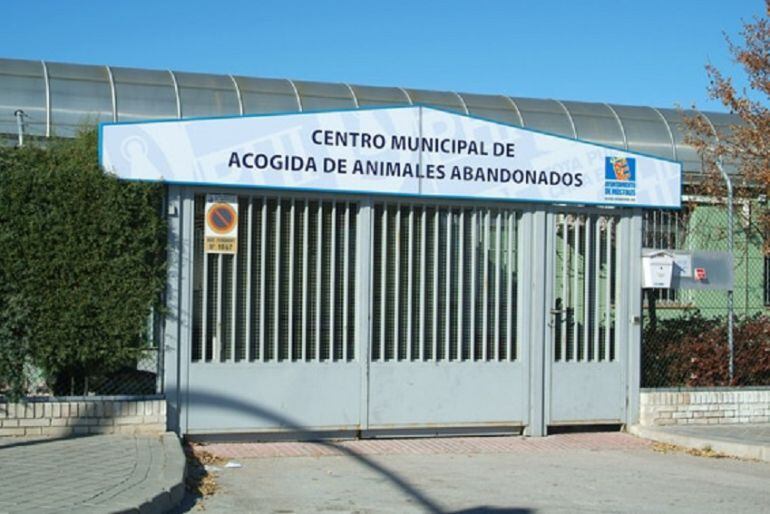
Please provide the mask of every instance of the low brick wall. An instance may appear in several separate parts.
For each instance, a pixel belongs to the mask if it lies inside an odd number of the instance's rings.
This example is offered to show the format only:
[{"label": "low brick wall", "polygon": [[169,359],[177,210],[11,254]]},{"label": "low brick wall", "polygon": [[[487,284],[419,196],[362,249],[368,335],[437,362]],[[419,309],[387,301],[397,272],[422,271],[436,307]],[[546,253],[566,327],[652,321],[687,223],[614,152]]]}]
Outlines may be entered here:
[{"label": "low brick wall", "polygon": [[0,400],[0,436],[63,436],[83,434],[144,433],[161,433],[166,431],[166,401],[162,396],[142,397],[105,397],[36,398],[17,403],[8,403]]},{"label": "low brick wall", "polygon": [[648,426],[664,425],[713,424],[770,423],[770,386],[761,388],[713,388],[671,389],[642,389],[640,401],[640,424]]}]

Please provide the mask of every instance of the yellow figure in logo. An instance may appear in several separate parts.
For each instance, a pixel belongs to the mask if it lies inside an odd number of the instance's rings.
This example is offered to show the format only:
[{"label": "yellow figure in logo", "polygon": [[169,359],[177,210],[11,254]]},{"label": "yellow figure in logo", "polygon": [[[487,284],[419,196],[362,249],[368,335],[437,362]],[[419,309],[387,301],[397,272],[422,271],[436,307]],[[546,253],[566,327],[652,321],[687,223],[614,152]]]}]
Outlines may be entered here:
[{"label": "yellow figure in logo", "polygon": [[626,158],[612,158],[613,169],[617,181],[625,181],[629,180],[630,176],[630,169]]}]

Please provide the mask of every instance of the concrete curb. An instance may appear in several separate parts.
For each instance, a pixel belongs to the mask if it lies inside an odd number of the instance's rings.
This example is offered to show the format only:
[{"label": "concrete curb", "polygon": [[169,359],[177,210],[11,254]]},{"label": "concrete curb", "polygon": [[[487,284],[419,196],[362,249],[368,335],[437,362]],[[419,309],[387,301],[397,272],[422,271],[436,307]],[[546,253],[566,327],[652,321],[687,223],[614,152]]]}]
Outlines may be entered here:
[{"label": "concrete curb", "polygon": [[672,444],[692,449],[702,450],[708,447],[716,452],[740,458],[770,462],[770,446],[744,443],[713,438],[697,437],[681,434],[676,434],[665,430],[652,427],[637,425],[628,426],[628,432],[636,436],[654,441]]},{"label": "concrete curb", "polygon": [[110,504],[100,505],[97,510],[119,513],[162,514],[181,504],[185,494],[186,460],[181,443],[177,435],[171,431],[160,435],[162,450],[162,455],[158,456],[159,462],[154,465],[145,483],[138,488],[131,490],[129,494],[122,495],[113,499]]}]

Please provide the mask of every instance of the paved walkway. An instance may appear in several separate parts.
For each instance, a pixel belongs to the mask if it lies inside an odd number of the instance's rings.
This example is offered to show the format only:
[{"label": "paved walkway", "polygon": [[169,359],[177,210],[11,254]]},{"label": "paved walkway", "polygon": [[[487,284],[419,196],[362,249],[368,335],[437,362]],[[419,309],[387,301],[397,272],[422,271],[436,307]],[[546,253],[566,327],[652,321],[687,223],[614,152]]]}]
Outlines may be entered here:
[{"label": "paved walkway", "polygon": [[717,459],[691,456],[681,452],[655,452],[651,443],[624,433],[561,434],[544,438],[504,437],[355,441],[325,443],[212,444],[203,448],[217,456],[236,461],[241,467],[219,466],[217,494],[187,506],[193,514],[203,508],[206,513],[277,512],[456,512],[469,513],[596,512],[673,513],[734,512],[767,512],[767,485],[770,481],[770,464],[728,459]]},{"label": "paved walkway", "polygon": [[650,443],[646,440],[635,438],[619,432],[608,433],[587,433],[563,434],[558,436],[533,438],[517,436],[501,437],[463,437],[353,440],[330,442],[223,443],[209,444],[203,447],[205,451],[224,459],[288,457],[316,457],[342,455],[407,455],[464,454],[491,453],[534,453],[564,450],[584,450],[646,448]]},{"label": "paved walkway", "polygon": [[646,427],[638,426],[631,427],[630,431],[640,437],[700,450],[708,448],[716,452],[736,457],[770,462],[770,424],[731,424],[729,425],[695,425]]},{"label": "paved walkway", "polygon": [[180,501],[184,493],[184,455],[176,436],[171,433],[158,436],[101,435],[62,439],[40,439],[0,438],[0,466],[2,481],[0,488],[0,513],[108,512],[121,511],[164,512]]}]

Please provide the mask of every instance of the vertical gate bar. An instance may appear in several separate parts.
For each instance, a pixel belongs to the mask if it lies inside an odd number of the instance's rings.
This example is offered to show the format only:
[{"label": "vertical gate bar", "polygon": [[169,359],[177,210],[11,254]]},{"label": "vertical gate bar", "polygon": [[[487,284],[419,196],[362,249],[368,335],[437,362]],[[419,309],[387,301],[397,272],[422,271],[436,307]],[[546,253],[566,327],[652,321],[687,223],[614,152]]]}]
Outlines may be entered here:
[{"label": "vertical gate bar", "polygon": [[476,333],[475,328],[477,302],[476,301],[476,286],[477,270],[476,266],[478,239],[478,220],[477,209],[473,206],[471,214],[471,273],[470,277],[471,281],[469,296],[469,307],[470,339],[469,343],[470,347],[470,360],[474,361],[478,360],[478,355],[476,351]]},{"label": "vertical gate bar", "polygon": [[282,199],[280,196],[276,202],[275,240],[276,244],[275,249],[274,302],[274,321],[273,347],[272,360],[279,361],[280,318],[280,265],[281,247]]},{"label": "vertical gate bar", "polygon": [[394,299],[393,354],[393,358],[397,361],[401,359],[400,352],[399,337],[400,319],[400,272],[401,250],[400,246],[401,238],[401,204],[397,203],[396,206],[395,221],[394,248],[395,266],[394,289]]},{"label": "vertical gate bar", "polygon": [[426,332],[425,313],[425,285],[426,281],[425,277],[426,269],[426,229],[427,215],[426,208],[423,204],[421,212],[421,229],[420,270],[420,302],[419,345],[419,360],[423,362],[425,354],[425,336]]},{"label": "vertical gate bar", "polygon": [[204,362],[212,359],[213,355],[213,347],[211,353],[209,354],[207,342],[208,318],[208,271],[210,256],[210,254],[206,253],[204,247],[203,260],[203,273],[202,296],[202,316],[201,351]]},{"label": "vertical gate bar", "polygon": [[265,196],[262,199],[262,207],[260,241],[260,317],[259,340],[259,359],[264,362],[265,358],[265,305],[266,293],[265,289],[266,283],[266,234],[267,200]]},{"label": "vertical gate bar", "polygon": [[500,261],[501,251],[501,231],[502,219],[501,211],[497,209],[496,218],[495,263],[494,278],[495,276],[495,304],[494,317],[495,321],[494,334],[494,361],[499,360],[500,356],[499,350],[500,342],[500,276],[502,268]]},{"label": "vertical gate bar", "polygon": [[349,279],[348,275],[349,271],[349,241],[350,219],[350,202],[345,202],[344,218],[343,249],[343,303],[342,307],[343,311],[342,327],[343,331],[343,361],[347,363],[348,357],[348,329],[349,325],[348,314]]},{"label": "vertical gate bar", "polygon": [[322,284],[323,280],[322,273],[322,258],[323,236],[323,202],[319,199],[318,203],[317,214],[316,276],[316,286],[315,331],[315,361],[318,362],[321,360],[321,345],[322,341],[321,334],[321,324]]},{"label": "vertical gate bar", "polygon": [[414,211],[414,205],[407,206],[409,210],[408,223],[408,256],[407,260],[408,264],[407,291],[407,329],[406,333],[407,347],[407,360],[412,360],[412,323],[413,281],[413,266],[412,262],[413,258],[413,233]]},{"label": "vertical gate bar", "polygon": [[308,308],[307,299],[308,279],[307,281],[308,269],[308,238],[309,232],[308,228],[309,224],[309,202],[306,198],[303,202],[303,223],[302,246],[302,296],[301,321],[302,325],[301,330],[301,352],[300,359],[304,361],[307,356],[307,312]]},{"label": "vertical gate bar", "polygon": [[488,282],[489,276],[489,243],[490,221],[490,209],[484,209],[483,225],[483,261],[482,298],[483,302],[482,321],[482,332],[483,348],[482,353],[484,362],[488,360],[488,304],[489,286]]},{"label": "vertical gate bar", "polygon": [[431,356],[433,361],[437,361],[438,337],[438,298],[439,294],[438,285],[438,270],[439,258],[438,254],[439,234],[439,208],[437,207],[434,213],[434,233],[433,256],[434,260],[433,271],[433,298],[432,321],[432,352]]},{"label": "vertical gate bar", "polygon": [[611,303],[612,259],[612,252],[611,250],[612,242],[613,218],[609,217],[607,219],[605,235],[606,267],[605,300],[605,323],[604,360],[609,360],[609,352],[611,340]]},{"label": "vertical gate bar", "polygon": [[578,328],[579,284],[580,234],[580,229],[581,215],[575,215],[573,228],[574,232],[573,257],[574,257],[572,269],[573,273],[572,294],[573,311],[572,322],[572,337],[570,343],[572,350],[572,354],[573,360],[578,360],[579,335]]},{"label": "vertical gate bar", "polygon": [[458,292],[457,315],[457,335],[456,352],[457,360],[462,361],[464,357],[462,352],[463,336],[464,338],[463,327],[463,318],[464,312],[463,308],[464,268],[464,242],[464,217],[465,209],[461,208],[459,212],[458,237],[459,241],[458,248],[458,259],[457,263],[458,271]]},{"label": "vertical gate bar", "polygon": [[293,339],[294,341],[294,311],[294,258],[295,246],[294,242],[295,234],[295,199],[292,197],[290,205],[289,238],[289,262],[288,279],[289,283],[288,288],[288,358],[291,362],[295,359]]},{"label": "vertical gate bar", "polygon": [[250,362],[252,357],[251,350],[251,345],[252,293],[252,252],[253,230],[253,197],[249,195],[248,200],[247,222],[248,224],[247,230],[246,281],[246,302],[245,339],[244,343],[245,347],[245,358],[246,362]]},{"label": "vertical gate bar", "polygon": [[237,304],[237,268],[238,264],[237,253],[230,257],[232,260],[231,285],[231,318],[230,341],[230,360],[235,363],[236,354],[235,350],[236,342]]},{"label": "vertical gate bar", "polygon": [[561,312],[559,316],[561,326],[560,327],[561,338],[560,345],[560,361],[567,361],[567,355],[566,350],[567,346],[569,317],[568,315],[571,304],[568,297],[569,277],[569,249],[569,236],[572,228],[569,222],[566,214],[562,214],[562,273],[561,280],[562,284],[561,307],[560,305]]},{"label": "vertical gate bar", "polygon": [[331,226],[330,230],[331,234],[330,249],[329,274],[330,315],[329,316],[329,360],[334,361],[338,360],[335,354],[335,295],[336,283],[335,270],[336,248],[336,218],[337,202],[332,200],[331,209]]},{"label": "vertical gate bar", "polygon": [[594,274],[593,278],[594,284],[594,294],[593,325],[594,329],[593,336],[593,361],[599,361],[599,332],[601,313],[601,284],[600,273],[601,251],[601,226],[602,216],[596,216],[594,236]]},{"label": "vertical gate bar", "polygon": [[513,281],[514,265],[513,246],[517,231],[516,228],[516,219],[514,213],[509,211],[508,215],[507,230],[507,267],[506,278],[507,282],[506,309],[507,316],[506,329],[506,352],[505,359],[509,361],[513,360],[514,355],[513,348],[513,310],[517,308],[513,301]]},{"label": "vertical gate bar", "polygon": [[674,216],[674,246],[676,249],[680,249],[680,245],[679,228],[680,228],[679,217],[680,213],[675,211]]},{"label": "vertical gate bar", "polygon": [[222,282],[223,272],[223,254],[217,254],[217,296],[216,329],[216,335],[214,348],[213,350],[214,356],[217,361],[221,361],[222,357],[221,353],[222,345],[221,339],[222,335],[222,306],[223,286]]},{"label": "vertical gate bar", "polygon": [[447,232],[446,239],[446,258],[445,287],[446,291],[445,320],[444,324],[445,328],[444,360],[449,361],[450,354],[449,353],[451,342],[451,256],[452,250],[451,243],[452,221],[452,210],[451,207],[446,210],[446,228]]},{"label": "vertical gate bar", "polygon": [[585,215],[585,235],[583,265],[583,325],[583,343],[582,341],[584,359],[588,361],[588,349],[590,344],[589,337],[590,333],[589,326],[591,321],[590,294],[591,289],[590,285],[593,278],[590,273],[591,269],[590,264],[593,257],[590,243],[592,230],[591,223],[592,215]]},{"label": "vertical gate bar", "polygon": [[382,203],[382,220],[381,224],[382,230],[381,261],[380,265],[381,273],[380,287],[381,285],[381,299],[380,304],[381,316],[380,320],[379,357],[380,361],[386,361],[385,354],[385,344],[387,317],[386,316],[387,312],[386,308],[387,298],[387,243],[388,221],[388,203]]}]

